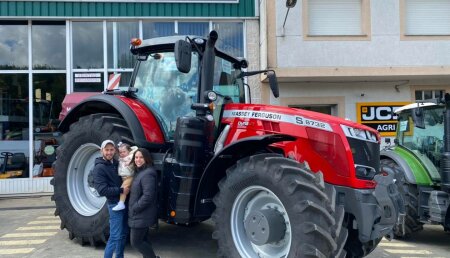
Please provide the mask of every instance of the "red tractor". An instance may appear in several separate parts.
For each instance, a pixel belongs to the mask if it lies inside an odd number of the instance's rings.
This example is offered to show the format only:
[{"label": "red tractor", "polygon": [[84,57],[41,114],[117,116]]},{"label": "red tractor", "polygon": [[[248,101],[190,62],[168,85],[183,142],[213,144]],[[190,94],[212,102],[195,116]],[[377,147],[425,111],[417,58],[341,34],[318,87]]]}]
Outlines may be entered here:
[{"label": "red tractor", "polygon": [[398,195],[391,175],[383,176],[380,171],[379,152],[380,138],[376,130],[336,117],[292,108],[248,103],[248,87],[244,82],[244,77],[266,72],[275,98],[279,95],[274,71],[243,72],[248,62],[227,55],[214,47],[219,34],[213,30],[207,38],[171,37],[132,41],[131,51],[138,59],[129,87],[125,90],[108,91],[86,99],[71,109],[59,126],[60,131],[64,133],[62,145],[58,149],[53,183],[56,212],[71,237],[93,245],[106,240],[108,233],[108,214],[104,198],[100,198],[88,182],[95,158],[99,156],[99,144],[107,138],[146,148],[152,153],[159,176],[159,218],[168,223],[188,225],[212,218],[216,228],[212,238],[217,239],[219,247],[218,255],[228,257],[363,257],[373,250],[383,236],[390,235],[398,216]]}]

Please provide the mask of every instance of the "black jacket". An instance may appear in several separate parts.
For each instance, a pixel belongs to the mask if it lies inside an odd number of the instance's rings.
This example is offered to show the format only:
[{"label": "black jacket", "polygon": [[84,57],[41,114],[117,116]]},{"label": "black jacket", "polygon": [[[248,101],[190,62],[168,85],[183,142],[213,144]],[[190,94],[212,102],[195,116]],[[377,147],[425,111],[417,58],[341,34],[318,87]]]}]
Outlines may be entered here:
[{"label": "black jacket", "polygon": [[130,191],[128,219],[128,223],[131,228],[144,228],[152,226],[157,223],[157,174],[153,167],[148,167],[137,171],[136,170]]},{"label": "black jacket", "polygon": [[118,160],[108,161],[103,159],[103,157],[100,157],[95,160],[95,164],[93,172],[94,184],[94,188],[96,189],[100,196],[105,196],[109,203],[116,203],[119,201],[119,197],[123,190],[121,187],[122,183],[122,178],[118,174]]}]

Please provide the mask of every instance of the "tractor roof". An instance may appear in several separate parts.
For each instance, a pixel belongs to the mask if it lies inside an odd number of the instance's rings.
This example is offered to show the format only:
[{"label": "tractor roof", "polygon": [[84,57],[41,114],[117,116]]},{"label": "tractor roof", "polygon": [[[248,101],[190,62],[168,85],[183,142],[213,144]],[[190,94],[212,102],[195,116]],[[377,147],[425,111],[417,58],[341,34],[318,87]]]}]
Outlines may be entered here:
[{"label": "tractor roof", "polygon": [[396,114],[398,114],[402,112],[402,111],[409,110],[421,107],[435,106],[437,105],[436,103],[426,102],[421,102],[417,103],[414,103],[406,105],[401,107],[396,110],[395,111]]},{"label": "tractor roof", "polygon": [[[143,40],[141,45],[137,47],[137,49],[154,45],[173,44],[177,41],[180,40],[185,40],[187,36],[185,35],[178,35],[174,36],[160,37],[148,39]],[[196,38],[200,38],[197,36],[193,36],[189,35],[188,37],[192,39]],[[206,40],[207,39],[199,37],[202,39],[206,41]]]},{"label": "tractor roof", "polygon": [[[194,41],[199,44],[204,44],[207,40],[206,38],[198,36],[188,35],[178,35],[174,36],[160,37],[148,39],[143,40],[139,46],[133,47],[131,49],[132,54],[145,53],[163,51],[173,51],[174,45],[176,41],[181,40],[186,40],[186,37],[188,37]],[[241,68],[247,68],[248,65],[246,60],[243,58],[237,58],[223,52],[216,47],[216,55],[226,60],[238,65]]]}]

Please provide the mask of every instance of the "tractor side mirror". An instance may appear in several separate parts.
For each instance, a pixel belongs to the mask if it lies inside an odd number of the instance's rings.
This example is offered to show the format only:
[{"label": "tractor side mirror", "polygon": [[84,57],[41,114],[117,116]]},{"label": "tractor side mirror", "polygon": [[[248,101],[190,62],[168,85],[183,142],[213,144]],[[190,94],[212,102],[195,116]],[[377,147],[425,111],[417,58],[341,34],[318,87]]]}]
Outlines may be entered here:
[{"label": "tractor side mirror", "polygon": [[425,123],[424,119],[423,110],[422,108],[417,108],[412,110],[412,117],[415,127],[422,129],[425,129]]},{"label": "tractor side mirror", "polygon": [[189,73],[189,72],[191,68],[191,56],[192,48],[190,43],[183,40],[178,40],[175,44],[174,50],[176,65],[178,70],[183,73]]},{"label": "tractor side mirror", "polygon": [[277,79],[276,75],[274,71],[269,71],[267,75],[269,80],[269,84],[272,92],[275,98],[278,98],[279,96],[279,90],[278,86]]}]

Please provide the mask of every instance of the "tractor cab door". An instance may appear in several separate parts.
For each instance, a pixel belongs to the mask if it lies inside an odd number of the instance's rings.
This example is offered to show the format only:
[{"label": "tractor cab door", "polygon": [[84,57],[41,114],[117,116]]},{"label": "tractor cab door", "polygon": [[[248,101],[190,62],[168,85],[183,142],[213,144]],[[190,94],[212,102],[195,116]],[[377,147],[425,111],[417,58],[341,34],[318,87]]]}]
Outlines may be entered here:
[{"label": "tractor cab door", "polygon": [[399,114],[398,129],[398,144],[412,152],[424,165],[429,172],[432,179],[437,180],[440,178],[439,173],[441,162],[441,157],[443,152],[444,128],[444,106],[435,106],[431,108],[420,108],[421,110],[420,114],[421,118],[417,118],[417,109],[412,109]]},{"label": "tractor cab door", "polygon": [[[177,68],[174,52],[163,52],[150,54],[147,59],[139,61],[136,71],[132,86],[137,90],[135,94],[137,98],[146,104],[152,111],[160,122],[162,129],[165,134],[166,138],[170,141],[174,140],[177,118],[182,117],[195,117],[195,111],[191,109],[192,103],[200,103],[200,97],[204,97],[204,93],[199,93],[200,69],[200,56],[197,52],[191,51],[191,69],[186,73],[180,72]],[[216,129],[219,127],[220,115],[224,103],[233,102],[242,103],[245,101],[244,88],[242,79],[237,77],[241,74],[241,69],[236,69],[233,63],[225,57],[216,56],[213,80],[213,89],[219,96],[214,114]]]},{"label": "tractor cab door", "polygon": [[196,102],[198,97],[197,94],[199,75],[197,72],[198,68],[198,54],[192,51],[192,67],[188,73],[183,73],[178,70],[175,61],[174,52],[162,52],[158,53],[150,54],[147,59],[140,61],[137,67],[136,77],[134,79],[133,86],[137,89],[136,96],[150,108],[160,122],[162,128],[167,140],[173,140],[175,131],[177,118],[187,116],[194,116],[195,114],[191,108],[192,103]]}]

